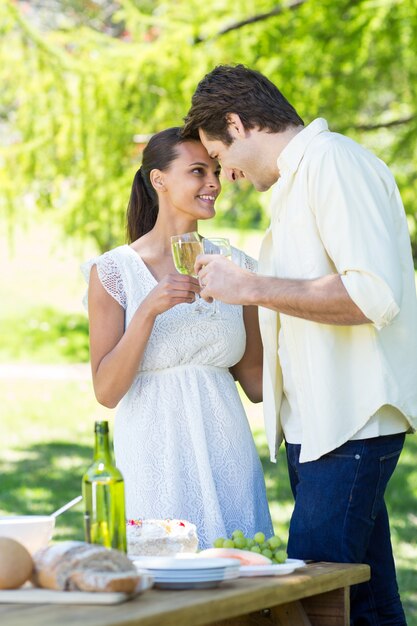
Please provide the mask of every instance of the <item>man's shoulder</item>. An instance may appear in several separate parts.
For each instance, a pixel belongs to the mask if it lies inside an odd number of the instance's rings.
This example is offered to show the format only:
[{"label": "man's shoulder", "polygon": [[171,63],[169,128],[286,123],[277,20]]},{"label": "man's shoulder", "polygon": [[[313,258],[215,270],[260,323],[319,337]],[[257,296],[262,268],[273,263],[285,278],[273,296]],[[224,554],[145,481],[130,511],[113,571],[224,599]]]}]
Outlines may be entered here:
[{"label": "man's shoulder", "polygon": [[387,164],[370,150],[353,139],[338,132],[328,131],[319,134],[309,146],[305,153],[303,162],[304,174],[312,180],[320,178],[322,181],[328,179],[330,171],[336,176],[345,177],[349,172],[351,176],[375,177],[384,182],[386,188],[392,190],[396,184],[394,176]]},{"label": "man's shoulder", "polygon": [[313,150],[322,153],[340,150],[358,151],[360,152],[366,150],[364,147],[353,139],[341,133],[332,131],[330,129],[326,132],[322,132],[316,136],[310,146]]},{"label": "man's shoulder", "polygon": [[371,163],[375,166],[387,166],[373,152],[347,135],[329,130],[328,132],[324,132],[317,135],[306,151],[305,156],[307,162],[315,162],[323,160],[334,160],[341,161],[345,160],[349,162],[358,161]]}]

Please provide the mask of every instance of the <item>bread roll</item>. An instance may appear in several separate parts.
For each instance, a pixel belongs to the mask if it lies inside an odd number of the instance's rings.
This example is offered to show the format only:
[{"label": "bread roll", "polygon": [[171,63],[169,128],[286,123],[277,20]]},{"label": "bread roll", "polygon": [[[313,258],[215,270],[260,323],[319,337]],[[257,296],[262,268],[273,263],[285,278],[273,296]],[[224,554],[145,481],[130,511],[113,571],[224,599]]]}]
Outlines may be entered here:
[{"label": "bread roll", "polygon": [[33,568],[33,562],[31,556],[25,547],[17,541],[8,537],[0,537],[0,589],[13,589],[19,587],[30,578]]},{"label": "bread roll", "polygon": [[33,584],[39,587],[61,590],[115,591],[124,586],[128,591],[132,591],[141,579],[135,567],[128,557],[118,550],[108,549],[98,545],[75,541],[67,541],[54,544],[38,551],[33,555],[34,567],[34,573],[32,579]]}]

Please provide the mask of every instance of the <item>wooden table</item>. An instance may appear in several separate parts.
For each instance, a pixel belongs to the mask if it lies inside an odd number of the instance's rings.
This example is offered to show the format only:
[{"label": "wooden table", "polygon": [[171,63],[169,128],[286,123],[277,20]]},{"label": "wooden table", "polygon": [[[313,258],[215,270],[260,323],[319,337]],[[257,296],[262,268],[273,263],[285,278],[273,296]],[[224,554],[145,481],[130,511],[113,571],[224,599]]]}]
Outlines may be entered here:
[{"label": "wooden table", "polygon": [[369,580],[370,572],[368,565],[320,563],[314,563],[285,576],[242,578],[222,583],[218,588],[203,590],[162,590],[152,589],[125,603],[111,606],[85,605],[31,605],[0,604],[0,623],[4,626],[207,626],[349,626],[349,586]]}]

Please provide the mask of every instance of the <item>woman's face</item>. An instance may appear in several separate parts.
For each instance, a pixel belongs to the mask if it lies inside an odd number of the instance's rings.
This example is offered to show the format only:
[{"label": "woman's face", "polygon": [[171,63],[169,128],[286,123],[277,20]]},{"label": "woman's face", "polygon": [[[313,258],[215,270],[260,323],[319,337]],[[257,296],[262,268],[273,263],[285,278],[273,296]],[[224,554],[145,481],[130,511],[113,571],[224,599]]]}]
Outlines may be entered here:
[{"label": "woman's face", "polygon": [[210,158],[205,148],[199,141],[189,141],[178,145],[176,149],[178,156],[165,171],[156,170],[157,174],[154,179],[154,185],[159,197],[160,209],[166,207],[173,211],[182,213],[195,220],[212,218],[215,214],[215,201],[220,192],[221,188],[219,177],[221,169],[217,160]]}]

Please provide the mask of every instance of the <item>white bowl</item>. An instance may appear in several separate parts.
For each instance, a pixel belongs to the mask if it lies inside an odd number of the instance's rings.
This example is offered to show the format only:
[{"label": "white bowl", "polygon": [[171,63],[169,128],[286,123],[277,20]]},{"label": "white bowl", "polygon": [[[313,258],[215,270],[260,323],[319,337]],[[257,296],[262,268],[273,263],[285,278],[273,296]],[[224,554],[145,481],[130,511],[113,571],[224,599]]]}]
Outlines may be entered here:
[{"label": "white bowl", "polygon": [[27,516],[0,516],[0,536],[12,538],[24,545],[32,555],[38,549],[47,546],[52,536],[55,524],[55,518],[51,516],[29,515]]}]

